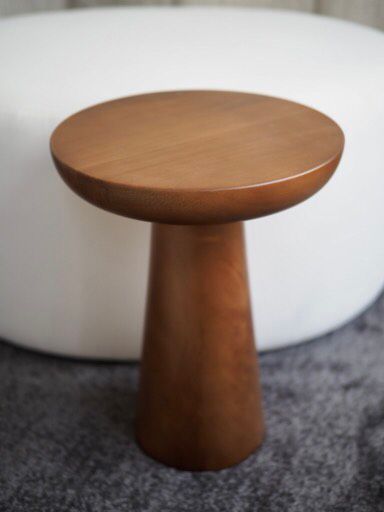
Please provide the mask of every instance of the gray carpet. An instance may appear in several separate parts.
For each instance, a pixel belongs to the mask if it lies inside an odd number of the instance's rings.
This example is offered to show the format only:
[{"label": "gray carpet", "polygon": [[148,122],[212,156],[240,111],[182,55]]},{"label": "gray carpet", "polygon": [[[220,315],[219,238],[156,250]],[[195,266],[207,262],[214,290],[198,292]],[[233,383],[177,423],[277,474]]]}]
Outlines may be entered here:
[{"label": "gray carpet", "polygon": [[132,438],[132,422],[139,367],[135,364],[110,364],[73,361],[36,354],[4,343],[0,344],[0,510],[16,512],[185,511],[352,512],[384,511],[384,298],[381,298],[367,313],[349,325],[328,336],[301,346],[262,355],[261,361],[265,408],[268,426],[268,437],[259,451],[237,467],[219,472],[191,473],[169,469],[149,459],[138,448]]}]

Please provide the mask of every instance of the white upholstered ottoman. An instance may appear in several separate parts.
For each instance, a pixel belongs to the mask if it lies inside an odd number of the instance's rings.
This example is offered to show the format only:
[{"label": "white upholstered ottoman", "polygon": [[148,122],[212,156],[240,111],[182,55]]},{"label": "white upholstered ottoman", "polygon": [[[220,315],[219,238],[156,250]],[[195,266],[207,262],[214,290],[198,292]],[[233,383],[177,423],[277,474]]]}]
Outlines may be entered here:
[{"label": "white upholstered ottoman", "polygon": [[176,8],[117,8],[84,10],[0,20],[0,336],[29,347],[67,355],[106,358],[136,358],[139,354],[143,322],[148,255],[149,233],[146,224],[125,219],[87,205],[60,183],[49,154],[49,135],[58,122],[76,110],[111,98],[156,90],[209,88],[247,91],[283,97],[315,107],[334,118],[346,132],[345,154],[333,181],[314,198],[282,214],[246,223],[251,290],[259,349],[275,348],[306,340],[335,328],[361,312],[379,293],[384,283],[384,148],[382,135],[384,123],[384,34],[345,22],[305,14],[254,9]]}]

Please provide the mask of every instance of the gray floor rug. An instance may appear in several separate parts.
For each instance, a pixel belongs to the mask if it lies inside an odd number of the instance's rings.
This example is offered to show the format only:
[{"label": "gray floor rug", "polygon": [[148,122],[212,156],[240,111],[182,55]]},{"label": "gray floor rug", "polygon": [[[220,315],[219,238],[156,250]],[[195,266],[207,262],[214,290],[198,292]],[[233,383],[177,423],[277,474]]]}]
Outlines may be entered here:
[{"label": "gray floor rug", "polygon": [[207,511],[370,512],[384,511],[384,298],[381,298],[370,310],[354,322],[332,334],[304,345],[262,355],[261,364],[268,437],[259,451],[237,467],[219,472],[193,473],[169,469],[147,458],[134,443],[132,432],[132,422],[137,385],[138,369],[137,364],[112,364],[72,361],[34,353],[0,342],[0,511],[45,512]]}]

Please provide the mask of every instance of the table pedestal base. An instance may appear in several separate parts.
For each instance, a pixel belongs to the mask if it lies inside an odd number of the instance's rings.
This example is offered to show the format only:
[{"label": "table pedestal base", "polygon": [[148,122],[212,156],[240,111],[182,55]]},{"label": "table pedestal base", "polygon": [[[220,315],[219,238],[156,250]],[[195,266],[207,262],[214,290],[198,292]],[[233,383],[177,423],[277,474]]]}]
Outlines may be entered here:
[{"label": "table pedestal base", "polygon": [[239,463],[261,444],[264,432],[257,358],[254,344],[246,266],[243,229],[242,222],[228,224],[201,226],[185,226],[154,224],[152,230],[151,262],[143,355],[136,428],[137,440],[146,453],[165,464],[187,470],[217,470]]}]

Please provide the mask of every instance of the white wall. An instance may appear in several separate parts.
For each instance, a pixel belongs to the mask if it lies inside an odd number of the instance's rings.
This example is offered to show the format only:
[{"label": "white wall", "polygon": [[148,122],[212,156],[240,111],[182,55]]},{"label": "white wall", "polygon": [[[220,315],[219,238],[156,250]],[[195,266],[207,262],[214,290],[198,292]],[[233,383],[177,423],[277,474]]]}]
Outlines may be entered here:
[{"label": "white wall", "polygon": [[384,0],[122,0],[118,1],[114,0],[0,0],[0,16],[4,16],[29,12],[99,5],[140,5],[181,5],[188,4],[211,5],[227,5],[272,7],[294,9],[328,15],[346,19],[379,28],[384,29]]}]

